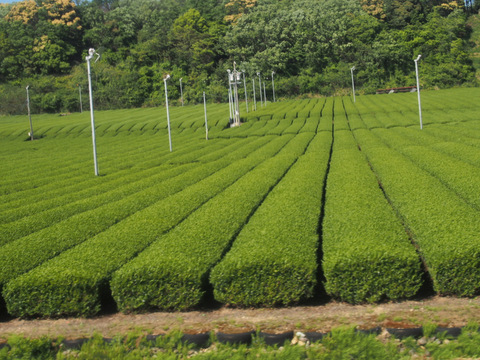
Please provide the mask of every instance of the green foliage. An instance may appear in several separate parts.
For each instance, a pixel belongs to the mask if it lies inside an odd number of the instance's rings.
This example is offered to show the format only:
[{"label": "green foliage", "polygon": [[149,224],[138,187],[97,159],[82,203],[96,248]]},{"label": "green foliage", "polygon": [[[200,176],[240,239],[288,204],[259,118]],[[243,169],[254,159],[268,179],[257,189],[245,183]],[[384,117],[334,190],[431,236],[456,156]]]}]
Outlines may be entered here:
[{"label": "green foliage", "polygon": [[[350,131],[336,130],[332,158],[327,182],[325,214],[323,225],[323,256],[322,266],[326,280],[325,285],[326,292],[338,299],[352,303],[375,302],[385,298],[396,299],[414,296],[422,284],[421,263],[400,222],[385,198],[363,154],[359,151]],[[339,117],[335,111],[335,129]]]},{"label": "green foliage", "polygon": [[[164,195],[156,196],[149,194],[150,203],[145,204],[126,220],[91,238],[81,244],[28,273],[10,282],[3,292],[9,313],[19,316],[93,315],[99,311],[102,299],[105,295],[111,273],[117,269],[170,229],[174,227],[196,209],[249,170],[254,164],[247,162],[238,162],[226,168],[226,160],[220,158],[225,152],[216,153],[217,160],[201,167],[197,167],[178,176],[172,176],[155,186],[155,193]],[[229,155],[230,159],[244,156],[264,142],[262,139]],[[36,261],[49,259],[40,257]]]},{"label": "green foliage", "polygon": [[36,339],[27,339],[21,336],[14,336],[16,335],[8,337],[8,342],[9,348],[5,348],[0,351],[0,359],[21,359],[30,360],[28,359],[41,360],[54,359],[59,350],[61,339],[54,341],[46,336]]},{"label": "green foliage", "polygon": [[451,339],[447,342],[443,343],[438,341],[430,342],[425,345],[426,350],[435,358],[448,359],[453,359],[465,357],[478,357],[480,353],[477,345],[480,338],[478,331],[478,325],[474,324],[469,324],[463,328],[460,336],[454,340]]},{"label": "green foliage", "polygon": [[[302,154],[305,148],[312,138],[312,134],[305,133],[292,139],[289,135],[280,138],[276,141],[292,140],[277,154],[254,154],[260,159],[265,160],[227,189],[200,208],[174,229],[154,243],[144,252],[114,274],[112,281],[112,293],[121,311],[135,311],[153,308],[181,310],[191,308],[200,302],[204,294],[210,271],[226,252],[237,234],[274,185],[279,181],[298,156]],[[207,225],[199,227],[199,223]]]},{"label": "green foliage", "polygon": [[[12,79],[32,75],[63,74],[68,73],[70,66],[80,53],[80,49],[76,48],[73,44],[81,42],[81,31],[80,20],[72,3],[58,3],[51,1],[38,3],[27,3],[23,11],[18,9],[22,5],[13,6],[8,14],[0,22],[0,32],[3,36],[7,44],[4,61],[0,66],[0,74],[13,69],[7,64],[17,63],[16,72],[6,75]],[[7,67],[3,66],[5,62]]]},{"label": "green foliage", "polygon": [[259,338],[255,338],[251,345],[241,345],[224,344],[216,342],[213,347],[200,351],[191,348],[193,346],[181,342],[181,334],[175,332],[159,336],[154,344],[147,341],[144,335],[132,334],[116,336],[109,342],[105,342],[100,334],[96,333],[78,350],[63,350],[59,342],[45,338],[41,340],[27,339],[12,336],[8,339],[11,349],[4,348],[0,353],[0,359],[8,358],[33,359],[90,359],[94,358],[137,359],[153,359],[158,357],[160,352],[162,359],[182,359],[192,356],[201,359],[223,359],[227,358],[238,359],[336,359],[352,358],[369,359],[400,358],[400,354],[394,344],[390,341],[385,344],[379,341],[372,335],[366,335],[356,332],[352,329],[335,329],[331,334],[323,339],[321,343],[305,347],[286,344],[280,348],[276,346],[266,346]]},{"label": "green foliage", "polygon": [[436,150],[423,145],[418,145],[419,141],[417,141],[415,134],[410,134],[412,138],[407,139],[396,131],[391,131],[387,134],[383,131],[379,129],[373,131],[388,144],[396,148],[421,168],[438,178],[459,196],[476,208],[480,210],[480,201],[475,194],[479,192],[478,184],[471,180],[480,177],[480,168],[464,161],[459,161],[459,157],[474,157],[477,153],[476,149],[470,148],[464,149],[465,153],[448,155],[440,153]]},{"label": "green foliage", "polygon": [[[102,60],[93,67],[95,104],[100,109],[129,108],[162,104],[162,78],[165,73],[172,73],[172,80],[185,79],[185,97],[188,103],[200,103],[204,89],[212,102],[226,101],[226,70],[234,61],[246,71],[247,78],[252,77],[259,71],[264,75],[276,70],[277,97],[294,97],[307,94],[333,95],[343,93],[350,85],[349,69],[355,63],[357,88],[364,93],[373,93],[380,88],[415,85],[413,60],[419,53],[423,54],[421,65],[421,81],[424,88],[476,85],[475,70],[470,59],[473,44],[467,14],[472,4],[463,5],[456,2],[413,0],[409,1],[387,0],[373,3],[374,10],[364,7],[366,1],[348,0],[257,1],[233,24],[228,25],[224,20],[228,6],[216,0],[200,1],[196,0],[80,1],[77,7],[71,3],[60,5],[57,0],[32,4],[30,10],[16,10],[15,6],[1,8],[8,15],[0,18],[0,87],[19,86],[18,81],[54,82],[53,76],[65,78],[57,87],[38,89],[38,98],[32,99],[33,113],[77,111],[75,91],[77,83],[86,84],[85,55],[89,47],[103,50]],[[0,106],[1,114],[25,113],[22,104],[10,101]],[[171,99],[179,99],[179,91],[172,89]],[[56,2],[53,12],[47,7]]]},{"label": "green foliage", "polygon": [[[54,199],[35,202],[29,205],[23,205],[23,201],[9,202],[9,206],[21,205],[14,209],[8,210],[2,213],[2,221],[5,224],[0,225],[0,243],[4,244],[61,221],[82,212],[88,211],[108,203],[120,200],[130,195],[136,194],[142,190],[155,185],[165,177],[150,176],[148,171],[137,175],[150,178],[145,181],[139,181],[133,177],[123,177],[114,181],[88,188],[84,190],[85,184],[83,183],[76,187],[69,187],[69,191],[73,191],[73,194],[65,194],[65,188],[61,192],[63,196],[54,197]],[[110,192],[113,186],[118,186],[117,190]],[[133,184],[125,185],[128,178]],[[55,193],[49,193],[50,196]]]},{"label": "green foliage", "polygon": [[[157,108],[98,112],[97,133],[102,177],[92,177],[91,134],[87,113],[64,116],[40,115],[33,117],[38,140],[25,142],[28,122],[25,116],[3,117],[0,132],[1,199],[0,208],[1,252],[0,283],[9,311],[20,316],[74,314],[95,314],[103,299],[109,299],[109,286],[125,311],[142,311],[156,307],[169,309],[194,307],[206,292],[213,290],[208,281],[210,274],[215,289],[229,277],[215,275],[226,262],[252,266],[246,270],[227,272],[235,281],[236,292],[245,302],[271,305],[296,302],[310,295],[323,265],[327,291],[348,302],[361,302],[410,296],[418,289],[420,269],[427,271],[438,293],[472,297],[480,291],[478,244],[478,187],[473,179],[478,177],[480,134],[475,99],[480,95],[477,88],[421,92],[424,109],[424,130],[418,130],[417,94],[366,95],[349,98],[314,98],[257,105],[257,111],[242,112],[242,126],[228,129],[228,110],[226,105],[208,105],[210,140],[205,142],[203,106],[172,107],[173,153],[169,152],[165,110]],[[317,229],[322,203],[322,181],[334,122],[334,146],[329,170],[322,227]],[[321,229],[323,258],[315,259],[319,233]],[[260,287],[266,293],[258,295],[258,283],[273,285]]]},{"label": "green foliage", "polygon": [[322,133],[313,140],[305,154],[301,156],[262,204],[239,234],[227,256],[211,271],[210,280],[213,286],[215,298],[221,302],[235,305],[250,306],[272,306],[280,304],[287,305],[313,296],[313,292],[317,279],[318,221],[322,199],[322,188],[330,151],[331,133]]},{"label": "green foliage", "polygon": [[[0,277],[2,286],[13,277],[19,275],[70,248],[105,230],[121,220],[180,189],[184,183],[179,183],[175,176],[176,170],[172,173],[164,172],[163,178],[171,180],[164,183],[164,186],[146,188],[142,193],[138,193],[115,202],[72,216],[65,220],[52,225],[48,228],[10,242],[4,246],[1,255],[11,260],[2,260],[7,266],[3,266]],[[187,171],[183,176],[194,175]],[[191,181],[196,181],[193,176]]]},{"label": "green foliage", "polygon": [[411,338],[395,342],[392,338],[380,340],[373,335],[369,335],[358,332],[351,328],[336,328],[319,342],[305,346],[286,344],[280,347],[276,346],[266,346],[258,337],[254,337],[251,345],[235,345],[216,342],[213,335],[214,346],[200,350],[182,342],[180,333],[174,332],[159,336],[154,344],[147,340],[144,334],[133,333],[116,336],[108,342],[104,341],[100,334],[96,333],[78,350],[65,350],[61,344],[61,339],[54,340],[49,338],[33,339],[28,339],[16,336],[7,337],[9,348],[5,348],[0,351],[0,359],[97,359],[101,358],[130,359],[155,359],[159,356],[163,359],[184,359],[192,356],[199,359],[302,359],[398,359],[405,359],[413,357],[427,357],[442,359],[474,358],[479,356],[478,343],[479,339],[478,326],[469,326],[464,328],[461,335],[456,339],[451,339],[447,341],[428,341],[425,346],[420,346]]},{"label": "green foliage", "polygon": [[213,66],[213,62],[215,55],[212,49],[214,40],[210,34],[210,27],[206,20],[201,16],[199,10],[191,9],[184,14],[176,19],[172,26],[171,31],[169,35],[174,46],[173,55],[180,67],[187,73],[194,69],[199,72],[206,71]]},{"label": "green foliage", "polygon": [[19,112],[26,112],[26,95],[25,90],[21,87],[8,84],[0,86],[0,96],[3,98],[2,111],[4,115],[13,115]]},{"label": "green foliage", "polygon": [[426,263],[435,290],[440,294],[453,294],[461,296],[471,296],[479,292],[480,276],[478,269],[480,259],[478,255],[477,246],[478,223],[474,220],[477,216],[477,211],[467,204],[440,181],[415,165],[409,160],[396,151],[386,146],[372,134],[364,130],[357,130],[355,133],[360,145],[365,152],[374,170],[377,174],[385,192],[406,223],[420,249],[420,253]]},{"label": "green foliage", "polygon": [[314,348],[312,352],[316,355],[318,359],[345,359],[349,358],[362,359],[392,359],[399,358],[396,346],[392,343],[388,343],[383,345],[376,339],[374,335],[366,335],[356,331],[352,328],[339,328],[334,330],[326,337],[321,341],[323,347],[317,355]]}]

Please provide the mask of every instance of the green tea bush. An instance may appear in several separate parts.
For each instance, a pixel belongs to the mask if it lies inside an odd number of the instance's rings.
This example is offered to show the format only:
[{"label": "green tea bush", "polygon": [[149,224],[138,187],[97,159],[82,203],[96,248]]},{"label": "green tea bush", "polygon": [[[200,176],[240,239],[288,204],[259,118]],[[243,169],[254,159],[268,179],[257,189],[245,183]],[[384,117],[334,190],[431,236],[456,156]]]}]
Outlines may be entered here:
[{"label": "green tea bush", "polygon": [[357,130],[356,136],[379,179],[387,196],[404,221],[419,248],[420,253],[425,262],[436,292],[445,295],[472,296],[480,292],[480,258],[478,250],[480,246],[478,238],[480,226],[477,220],[478,216],[478,211],[469,205],[437,179],[417,166],[408,159],[396,151],[389,148],[371,133],[363,130]]},{"label": "green tea bush", "polygon": [[288,127],[292,124],[292,120],[294,119],[281,119],[276,126],[268,131],[268,134],[271,135],[278,135],[276,136],[283,134]]},{"label": "green tea bush", "polygon": [[301,155],[312,138],[312,134],[304,134],[294,137],[277,155],[266,157],[264,162],[241,178],[234,184],[200,208],[177,227],[159,239],[135,259],[116,272],[111,282],[112,292],[120,311],[137,311],[153,308],[178,310],[191,308],[200,302],[205,291],[208,280],[208,274],[229,248],[232,241],[269,192],[283,176],[296,159]]},{"label": "green tea bush", "polygon": [[217,153],[219,160],[213,162],[207,167],[190,164],[174,167],[162,173],[165,181],[157,186],[148,188],[141,192],[111,204],[107,204],[90,211],[79,214],[61,222],[25,237],[21,238],[2,247],[0,258],[4,265],[0,270],[0,282],[1,286],[12,279],[54,257],[66,250],[92,237],[133,214],[195,183],[230,164],[235,158],[241,158],[266,142],[269,139],[259,139],[251,145],[239,148],[236,152],[226,148],[223,153]]},{"label": "green tea bush", "polygon": [[248,136],[264,136],[268,134],[271,134],[271,131],[279,124],[280,120],[268,120],[265,125],[261,128],[257,130],[248,132]]},{"label": "green tea bush", "polygon": [[[404,136],[397,136],[395,132],[378,132],[374,131],[374,133],[380,135],[383,140],[408,158],[419,167],[437,178],[464,200],[478,209],[480,209],[480,199],[478,195],[480,192],[480,183],[471,180],[480,178],[480,169],[476,166],[469,164],[457,158],[442,153],[421,145],[395,146],[395,144],[401,143],[405,144]],[[476,154],[480,153],[475,149],[470,149],[470,153]]]},{"label": "green tea bush", "polygon": [[298,134],[305,125],[307,118],[301,118],[294,120],[292,124],[283,131],[283,134]]},{"label": "green tea bush", "polygon": [[259,149],[257,144],[265,143],[265,139],[260,139],[245,148],[236,151],[236,156],[242,157],[255,150],[253,154],[222,169],[217,161],[200,167],[200,177],[191,171],[188,177],[174,179],[184,190],[173,194],[132,215],[127,219],[55,258],[30,272],[9,282],[4,289],[4,296],[9,313],[21,316],[91,315],[98,312],[112,272],[117,269],[170,229],[174,227],[204,203],[249,171],[264,157],[268,158],[277,151],[288,140],[280,138]]},{"label": "green tea bush", "polygon": [[[157,169],[157,175],[148,176],[148,172],[142,172],[143,178],[133,182],[127,175],[116,182],[110,182],[103,186],[97,186],[88,190],[94,196],[86,196],[75,201],[68,201],[68,199],[61,199],[61,205],[48,209],[43,202],[39,204],[35,203],[30,206],[25,206],[6,215],[21,217],[21,219],[4,224],[0,224],[0,244],[2,245],[45,228],[81,213],[95,209],[104,205],[112,204],[123,199],[141,192],[157,185],[165,180],[165,172],[158,173]],[[171,176],[178,174],[181,167],[177,169],[168,169],[167,172]],[[22,217],[22,214],[32,214],[29,216]]]},{"label": "green tea bush", "polygon": [[299,133],[308,132],[316,133],[321,118],[318,114],[316,117],[311,117],[306,119],[305,122],[304,126],[299,130]]},{"label": "green tea bush", "polygon": [[323,224],[323,270],[326,281],[325,286],[326,292],[335,298],[352,303],[373,302],[385,299],[395,299],[411,297],[416,294],[422,283],[421,262],[402,225],[378,185],[377,179],[371,170],[364,156],[358,149],[350,131],[335,131],[334,146],[327,183],[325,213]]},{"label": "green tea bush", "polygon": [[316,136],[303,156],[298,159],[285,176],[272,191],[239,234],[227,256],[211,271],[210,280],[213,286],[215,299],[223,303],[246,306],[269,306],[290,304],[313,296],[313,290],[317,281],[318,224],[323,194],[322,190],[330,152],[331,134],[324,132]]}]

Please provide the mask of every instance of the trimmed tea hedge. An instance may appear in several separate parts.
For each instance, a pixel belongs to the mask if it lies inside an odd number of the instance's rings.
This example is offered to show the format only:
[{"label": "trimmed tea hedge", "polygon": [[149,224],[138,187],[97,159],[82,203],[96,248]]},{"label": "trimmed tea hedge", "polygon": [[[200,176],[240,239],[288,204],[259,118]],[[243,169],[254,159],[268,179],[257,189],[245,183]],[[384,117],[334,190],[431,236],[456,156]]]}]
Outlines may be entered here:
[{"label": "trimmed tea hedge", "polygon": [[[121,145],[113,141],[109,145],[110,152],[120,158],[113,160],[100,158],[101,173],[109,175],[104,177],[92,177],[92,162],[89,155],[88,166],[84,166],[85,162],[85,155],[80,161],[69,156],[70,151],[84,155],[84,151],[77,148],[81,145],[85,148],[85,141],[81,142],[77,139],[73,140],[53,139],[42,142],[41,157],[31,159],[35,164],[42,163],[33,167],[34,171],[32,174],[32,166],[25,168],[18,167],[13,171],[7,171],[13,185],[8,185],[2,181],[1,189],[9,194],[2,197],[3,201],[0,205],[0,211],[9,210],[25,205],[30,205],[46,199],[54,199],[65,195],[69,196],[75,196],[79,189],[90,189],[120,177],[132,175],[132,170],[151,169],[157,166],[162,166],[173,156],[169,151],[159,152],[151,145],[140,144],[132,149],[127,149],[135,144],[125,142]],[[205,151],[204,146],[194,142],[186,143],[185,150],[175,152],[174,157],[179,157],[185,153],[199,157]],[[52,152],[56,152],[63,146],[70,146],[69,151],[52,158]],[[71,142],[75,142],[75,148],[71,149]],[[76,200],[86,198],[81,196]],[[211,147],[216,147],[213,143]],[[8,176],[6,174],[2,180]]]},{"label": "trimmed tea hedge", "polygon": [[333,108],[334,98],[327,98],[324,106],[322,109],[320,122],[317,128],[317,132],[326,131],[332,132],[333,112]]},{"label": "trimmed tea hedge", "polygon": [[[379,135],[382,139],[408,158],[418,166],[424,170],[437,178],[460,197],[470,204],[480,210],[480,181],[475,181],[475,179],[480,179],[480,169],[476,166],[472,165],[458,159],[421,145],[408,145],[404,138],[398,136],[395,132],[375,131],[373,133]],[[479,151],[472,151],[478,155]],[[399,146],[394,146],[397,144],[402,144]],[[408,146],[404,146],[405,142]]]},{"label": "trimmed tea hedge", "polygon": [[315,116],[317,117],[311,117],[306,119],[305,122],[304,126],[299,130],[299,133],[306,132],[310,132],[315,133],[317,132],[317,128],[321,119],[319,115]]},{"label": "trimmed tea hedge", "polygon": [[111,284],[113,295],[121,311],[135,311],[153,308],[178,310],[191,308],[200,302],[207,286],[209,272],[228,249],[232,240],[245,224],[255,209],[263,200],[270,190],[282,177],[295,160],[301,155],[312,138],[312,134],[303,134],[295,137],[275,156],[270,158],[241,178],[237,182],[203,206],[181,224],[153,244],[135,259],[114,274]]},{"label": "trimmed tea hedge", "polygon": [[385,198],[363,154],[359,151],[350,131],[335,131],[334,148],[327,183],[325,213],[323,224],[323,270],[325,278],[325,288],[328,294],[338,299],[352,303],[373,302],[385,299],[407,298],[416,294],[422,283],[422,272],[420,260],[404,229],[402,224]]},{"label": "trimmed tea hedge", "polygon": [[9,313],[17,316],[90,315],[97,313],[100,309],[102,297],[106,291],[111,273],[137,254],[157,238],[180,222],[204,203],[249,171],[260,162],[276,153],[286,142],[288,138],[278,138],[259,149],[257,144],[266,143],[267,138],[251,143],[250,150],[258,149],[242,160],[237,161],[222,169],[215,163],[202,167],[211,175],[202,179],[190,178],[190,186],[181,191],[138,212],[114,226],[24,275],[13,280],[6,285],[3,293]]},{"label": "trimmed tea hedge", "polygon": [[[62,252],[104,231],[116,223],[141,210],[207,177],[223,168],[235,160],[244,157],[270,139],[256,139],[252,144],[229,153],[222,158],[206,166],[197,166],[189,164],[172,168],[170,173],[165,171],[164,175],[166,180],[157,186],[146,190],[112,204],[108,204],[70,218],[45,229],[5,245],[0,253],[0,261],[3,265],[0,269],[0,286],[14,278],[32,269],[46,261],[58,255]],[[178,176],[171,175],[177,172]]]},{"label": "trimmed tea hedge", "polygon": [[[29,270],[47,260],[93,236],[105,230],[116,223],[160,199],[180,190],[185,184],[195,180],[195,172],[203,178],[203,169],[186,164],[183,168],[177,167],[163,173],[167,180],[160,186],[150,188],[115,202],[98,207],[92,210],[81,213],[36,232],[11,242],[1,247],[0,256],[0,284],[4,284],[8,280]],[[183,170],[194,167],[190,172]]]},{"label": "trimmed tea hedge", "polygon": [[318,225],[322,200],[324,180],[329,157],[332,135],[325,132],[316,136],[303,156],[298,159],[279,184],[275,187],[236,238],[232,248],[225,257],[212,271],[210,281],[213,285],[215,299],[223,303],[246,306],[270,306],[295,303],[303,299],[311,298],[317,281]]},{"label": "trimmed tea hedge", "polygon": [[356,136],[379,178],[386,194],[407,225],[419,247],[420,252],[425,261],[435,289],[439,294],[448,295],[472,296],[480,292],[480,224],[478,220],[479,213],[444,185],[437,179],[415,165],[409,160],[394,150],[387,147],[370,132],[362,130],[356,130]]},{"label": "trimmed tea hedge", "polygon": [[[266,257],[258,273],[267,273],[272,250],[276,252],[277,289],[266,285],[259,291],[236,291],[249,305],[293,303],[311,295],[314,278],[312,257],[324,254],[326,286],[334,297],[353,302],[408,296],[419,274],[413,271],[420,256],[430,274],[436,291],[441,294],[473,295],[480,294],[479,225],[478,179],[480,162],[480,128],[475,100],[479,89],[459,89],[423,93],[424,129],[419,131],[416,94],[359,95],[355,104],[351,96],[270,103],[246,113],[242,104],[242,127],[228,129],[228,105],[208,105],[210,141],[205,140],[203,106],[171,108],[173,152],[169,151],[165,110],[160,108],[97,112],[97,144],[101,177],[93,177],[90,125],[80,113],[67,116],[35,115],[34,125],[39,141],[25,141],[27,128],[24,117],[3,117],[0,135],[0,289],[9,283],[12,309],[18,314],[93,314],[108,290],[113,273],[124,268],[116,292],[126,311],[153,308],[186,308],[196,305],[204,291],[214,291],[208,281],[211,269],[237,259],[236,252]],[[334,124],[336,132],[323,219],[324,246],[316,251],[317,234],[295,237],[291,234],[309,234],[322,202],[290,226],[297,213],[279,219],[305,202],[304,209],[314,206],[300,195],[291,206],[268,205],[291,201],[288,189],[300,189],[325,175],[314,170],[325,152],[311,150],[328,144],[316,139],[331,139]],[[316,136],[305,154],[291,145],[277,155],[264,150],[301,135],[300,143]],[[291,275],[305,280],[281,285],[289,270],[284,267],[299,262],[304,259],[304,275]],[[417,245],[417,262],[408,263],[398,239]],[[396,237],[400,220],[411,238]],[[398,219],[384,226],[388,206]],[[280,249],[291,249],[292,244],[301,249],[284,258]],[[396,265],[403,278],[397,281],[391,277]],[[263,164],[250,171],[252,156]],[[352,129],[361,148],[348,135]],[[246,286],[259,289],[252,279]],[[243,256],[242,263],[248,264],[251,257]],[[306,192],[312,199],[321,194]],[[28,284],[22,291],[21,280]]]},{"label": "trimmed tea hedge", "polygon": [[[181,167],[177,169],[171,169],[165,168],[165,172],[161,172],[156,171],[156,175],[148,177],[146,172],[144,179],[133,182],[128,182],[128,176],[123,182],[124,186],[121,185],[121,178],[117,187],[110,188],[110,191],[106,191],[111,184],[107,186],[97,186],[99,195],[87,197],[84,199],[73,202],[65,201],[62,206],[58,206],[44,211],[34,211],[38,207],[34,204],[28,208],[22,207],[18,212],[31,210],[32,215],[24,217],[16,221],[4,224],[0,224],[0,246],[53,225],[78,214],[89,211],[93,209],[119,201],[130,196],[136,196],[136,194],[160,183],[165,180],[165,173],[170,174],[170,176],[178,175]],[[106,189],[102,194],[102,188]]]},{"label": "trimmed tea hedge", "polygon": [[264,136],[268,134],[279,124],[280,120],[276,119],[278,120],[269,120],[267,121],[265,126],[257,130],[249,132],[248,135],[251,136]]},{"label": "trimmed tea hedge", "polygon": [[285,130],[286,129],[291,126],[293,119],[289,118],[285,119],[280,119],[278,123],[274,128],[269,130],[268,133],[270,135],[281,135]]},{"label": "trimmed tea hedge", "polygon": [[304,127],[306,122],[306,118],[301,118],[303,119],[298,119],[294,120],[292,124],[283,131],[283,134],[296,134],[300,132],[303,127]]}]

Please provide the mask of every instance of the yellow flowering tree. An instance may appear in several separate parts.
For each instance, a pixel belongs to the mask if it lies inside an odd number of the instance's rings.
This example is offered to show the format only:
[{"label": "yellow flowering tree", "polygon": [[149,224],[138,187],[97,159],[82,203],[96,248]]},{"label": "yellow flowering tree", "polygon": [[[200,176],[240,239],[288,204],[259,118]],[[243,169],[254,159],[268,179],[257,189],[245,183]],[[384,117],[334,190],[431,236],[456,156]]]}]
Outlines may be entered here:
[{"label": "yellow flowering tree", "polygon": [[5,17],[7,21],[20,21],[25,24],[34,24],[41,20],[42,16],[47,21],[53,25],[63,25],[69,27],[73,27],[80,31],[81,28],[80,19],[77,15],[74,2],[67,0],[46,0],[38,3],[33,0],[26,0],[13,5],[9,13]]},{"label": "yellow flowering tree", "polygon": [[225,20],[233,24],[237,22],[239,18],[251,8],[257,4],[257,0],[230,0],[225,6],[228,15],[225,16]]},{"label": "yellow flowering tree", "polygon": [[[11,38],[23,36],[22,49],[12,49],[10,56],[19,58],[20,54],[26,51],[30,54],[22,60],[25,64],[24,68],[27,74],[55,74],[68,72],[72,61],[78,50],[75,46],[81,40],[81,22],[76,10],[75,3],[69,0],[26,0],[14,4],[4,19],[10,24]],[[11,46],[15,47],[13,41]],[[22,30],[19,34],[18,29]]]},{"label": "yellow flowering tree", "polygon": [[378,19],[385,19],[386,15],[384,11],[384,1],[382,0],[361,0],[362,9],[369,14],[377,18]]}]

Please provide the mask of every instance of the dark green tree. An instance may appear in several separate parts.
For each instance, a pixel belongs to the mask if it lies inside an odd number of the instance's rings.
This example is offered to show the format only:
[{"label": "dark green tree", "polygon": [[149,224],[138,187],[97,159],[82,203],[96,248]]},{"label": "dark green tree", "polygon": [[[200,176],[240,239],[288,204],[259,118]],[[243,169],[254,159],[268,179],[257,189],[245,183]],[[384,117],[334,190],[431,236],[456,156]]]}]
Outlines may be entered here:
[{"label": "dark green tree", "polygon": [[173,49],[173,56],[175,63],[187,73],[194,69],[199,72],[211,70],[214,64],[215,55],[213,51],[214,43],[214,38],[210,33],[210,25],[205,18],[201,16],[199,11],[195,9],[191,9],[176,19],[172,26],[169,36]]}]

